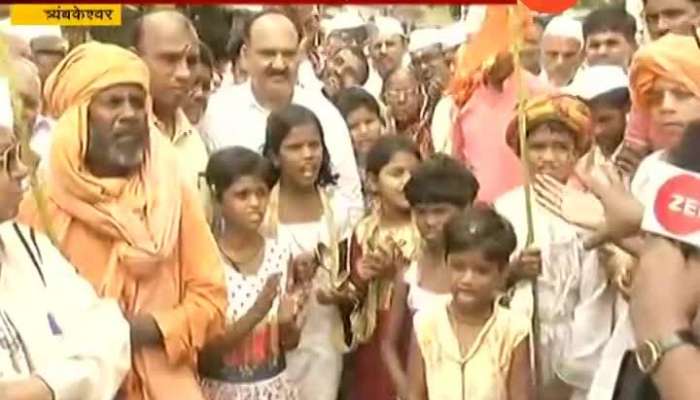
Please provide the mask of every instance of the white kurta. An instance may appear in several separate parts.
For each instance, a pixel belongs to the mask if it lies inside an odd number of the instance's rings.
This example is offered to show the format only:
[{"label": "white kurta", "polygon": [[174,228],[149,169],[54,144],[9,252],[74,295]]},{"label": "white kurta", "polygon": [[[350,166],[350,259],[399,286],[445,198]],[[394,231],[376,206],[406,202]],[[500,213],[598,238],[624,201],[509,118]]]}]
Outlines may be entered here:
[{"label": "white kurta", "polygon": [[[287,368],[288,378],[298,388],[300,400],[337,400],[343,364],[343,354],[347,349],[344,343],[343,328],[341,314],[337,307],[319,304],[314,293],[305,306],[300,342],[296,349],[287,353]],[[354,211],[352,204],[348,204],[344,197],[329,189],[327,193],[330,208],[333,214],[333,220],[330,224],[325,215],[318,221],[305,223],[287,224],[280,223],[276,228],[278,240],[288,245],[293,255],[314,251],[320,242],[328,246],[332,244],[332,237],[340,241],[349,237],[355,224],[361,215]],[[318,270],[314,282],[314,288],[326,287],[330,286],[330,275],[323,270]]]},{"label": "white kurta", "polygon": [[115,301],[99,299],[88,282],[82,279],[44,235],[32,235],[29,228],[9,221],[0,224],[0,237],[4,245],[4,254],[0,256],[0,349],[0,382],[26,378],[32,374],[40,376],[53,391],[56,400],[112,400],[131,364],[129,326]]},{"label": "white kurta", "polygon": [[[599,265],[597,252],[583,250],[580,229],[568,223],[541,207],[533,200],[534,243],[542,252],[542,272],[538,280],[540,305],[542,374],[545,385],[556,376],[575,389],[573,399],[583,399],[590,386],[603,349],[609,339],[614,323],[614,291],[609,287],[604,269]],[[526,240],[527,230],[525,207],[525,192],[523,187],[518,187],[499,198],[495,204],[497,211],[509,220],[514,227],[518,240],[517,255],[523,248]],[[511,309],[523,311],[529,318],[533,308],[532,288],[530,282],[520,282],[515,287]]]}]

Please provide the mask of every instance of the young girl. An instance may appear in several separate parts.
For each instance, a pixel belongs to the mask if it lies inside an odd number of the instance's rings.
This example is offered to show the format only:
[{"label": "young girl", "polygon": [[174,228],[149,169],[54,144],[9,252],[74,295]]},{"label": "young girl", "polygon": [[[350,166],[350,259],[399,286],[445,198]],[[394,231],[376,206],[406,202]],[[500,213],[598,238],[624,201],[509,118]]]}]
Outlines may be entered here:
[{"label": "young girl", "polygon": [[333,99],[334,104],[338,109],[345,120],[349,130],[361,180],[363,185],[363,190],[367,204],[371,204],[372,200],[368,186],[367,167],[367,159],[369,151],[384,132],[385,129],[379,105],[376,99],[364,89],[357,87],[342,89]]},{"label": "young girl", "polygon": [[446,304],[450,298],[450,280],[444,265],[444,246],[442,230],[445,223],[453,216],[472,203],[478,191],[479,184],[469,170],[456,160],[443,155],[438,155],[420,164],[403,190],[410,205],[413,219],[422,239],[416,255],[407,270],[397,275],[394,284],[394,293],[386,333],[382,339],[381,351],[384,363],[391,377],[397,394],[402,398],[407,398],[407,379],[404,366],[405,357],[399,355],[405,353],[405,347],[401,346],[410,318],[405,318],[406,312],[414,313],[419,310],[435,305]]},{"label": "young girl", "polygon": [[272,190],[263,231],[271,237],[275,237],[291,246],[293,255],[318,251],[320,244],[328,250],[321,267],[315,273],[313,285],[317,295],[312,295],[306,307],[300,343],[298,349],[288,354],[290,377],[299,388],[301,398],[305,400],[336,400],[342,369],[342,355],[345,350],[343,326],[339,308],[331,302],[335,289],[347,282],[348,269],[340,260],[340,250],[339,243],[350,236],[351,228],[364,211],[351,208],[347,200],[335,192],[336,177],[331,171],[330,160],[320,123],[313,112],[302,106],[292,105],[272,113],[268,118],[264,153],[273,163],[278,176],[277,184]]},{"label": "young girl", "polygon": [[274,181],[271,163],[258,154],[242,147],[229,147],[214,153],[209,160],[206,171],[206,179],[212,190],[224,221],[222,229],[217,238],[220,251],[226,266],[229,306],[228,315],[230,323],[224,335],[208,344],[200,356],[200,366],[203,392],[208,400],[278,399],[296,400],[296,392],[286,379],[285,351],[294,348],[298,342],[299,334],[296,318],[302,297],[288,273],[289,251],[277,241],[264,239],[258,232],[266,209],[270,189]]},{"label": "young girl", "polygon": [[529,319],[497,304],[496,299],[504,284],[504,278],[509,259],[516,246],[516,237],[511,225],[490,208],[475,207],[451,219],[444,229],[446,261],[451,283],[451,300],[449,304],[419,311],[415,318],[414,332],[409,357],[409,368],[411,400],[439,399],[450,400],[500,400],[533,399],[528,345]]},{"label": "young girl", "polygon": [[352,279],[362,294],[360,306],[351,315],[354,345],[358,346],[354,355],[354,377],[351,389],[351,399],[392,400],[396,398],[391,379],[381,361],[380,342],[386,331],[386,324],[393,293],[393,281],[398,267],[403,266],[404,261],[413,258],[419,245],[419,236],[411,219],[410,206],[403,191],[414,169],[419,165],[420,156],[416,145],[408,138],[392,135],[380,137],[366,157],[368,184],[376,200],[376,206],[369,215],[360,222],[354,232],[351,249],[353,272]]}]

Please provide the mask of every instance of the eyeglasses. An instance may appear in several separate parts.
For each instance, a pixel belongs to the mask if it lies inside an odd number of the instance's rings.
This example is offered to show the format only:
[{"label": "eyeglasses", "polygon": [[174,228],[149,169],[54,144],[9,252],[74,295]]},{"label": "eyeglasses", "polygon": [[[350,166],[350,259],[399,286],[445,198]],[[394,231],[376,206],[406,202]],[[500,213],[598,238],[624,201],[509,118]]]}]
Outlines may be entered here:
[{"label": "eyeglasses", "polygon": [[385,91],[385,96],[387,99],[396,100],[407,99],[413,96],[418,96],[421,92],[419,88],[413,88],[409,89],[394,89]]},{"label": "eyeglasses", "polygon": [[0,160],[3,170],[10,176],[14,175],[25,167],[23,160],[22,162],[23,154],[22,147],[19,142],[12,145],[3,151]]}]

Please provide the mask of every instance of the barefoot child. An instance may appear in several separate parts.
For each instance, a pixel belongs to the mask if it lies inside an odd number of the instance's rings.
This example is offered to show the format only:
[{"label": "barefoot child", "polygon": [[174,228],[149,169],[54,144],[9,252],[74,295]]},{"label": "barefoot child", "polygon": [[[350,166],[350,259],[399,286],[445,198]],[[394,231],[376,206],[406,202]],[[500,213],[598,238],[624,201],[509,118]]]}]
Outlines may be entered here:
[{"label": "barefoot child", "polygon": [[409,376],[411,400],[439,399],[444,400],[500,400],[533,399],[528,344],[529,321],[526,317],[500,306],[496,301],[503,285],[509,258],[516,245],[516,238],[512,226],[492,209],[485,207],[475,207],[451,219],[444,229],[445,256],[451,283],[451,300],[449,304],[420,310],[414,320],[414,334],[409,355]]},{"label": "barefoot child", "polygon": [[207,344],[199,358],[203,392],[208,400],[241,400],[250,398],[292,400],[297,399],[296,390],[287,382],[285,352],[296,347],[299,339],[299,329],[296,319],[302,300],[301,292],[292,285],[288,270],[290,256],[288,248],[273,240],[267,240],[258,233],[267,205],[270,189],[274,181],[271,163],[257,153],[241,147],[230,147],[218,151],[211,156],[206,171],[206,179],[214,194],[223,218],[223,228],[217,239],[220,251],[226,266],[229,306],[228,313],[229,323],[225,334]]}]

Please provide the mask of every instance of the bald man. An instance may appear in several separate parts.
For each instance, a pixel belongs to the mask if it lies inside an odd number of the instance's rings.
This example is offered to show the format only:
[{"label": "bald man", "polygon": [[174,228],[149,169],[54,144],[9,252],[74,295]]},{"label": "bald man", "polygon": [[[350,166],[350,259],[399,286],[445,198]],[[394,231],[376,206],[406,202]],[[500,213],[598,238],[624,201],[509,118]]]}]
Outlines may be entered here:
[{"label": "bald man", "polygon": [[199,175],[205,171],[208,155],[204,140],[196,129],[187,118],[182,108],[185,99],[193,88],[195,77],[195,69],[200,57],[198,36],[190,20],[179,12],[168,10],[154,12],[143,16],[138,22],[135,30],[134,47],[136,51],[149,68],[150,76],[150,93],[153,99],[153,110],[156,117],[156,126],[173,144],[177,150],[181,171],[186,181],[198,189],[208,217],[211,217],[208,192],[205,185],[200,182]]},{"label": "bald man", "polygon": [[16,96],[13,100],[20,102],[14,106],[22,110],[20,122],[20,133],[29,135],[29,145],[34,154],[25,159],[25,162],[33,164],[47,157],[50,149],[52,131],[55,124],[54,120],[41,114],[41,86],[39,70],[32,62],[24,57],[10,57],[9,67],[12,74],[12,88]]}]

